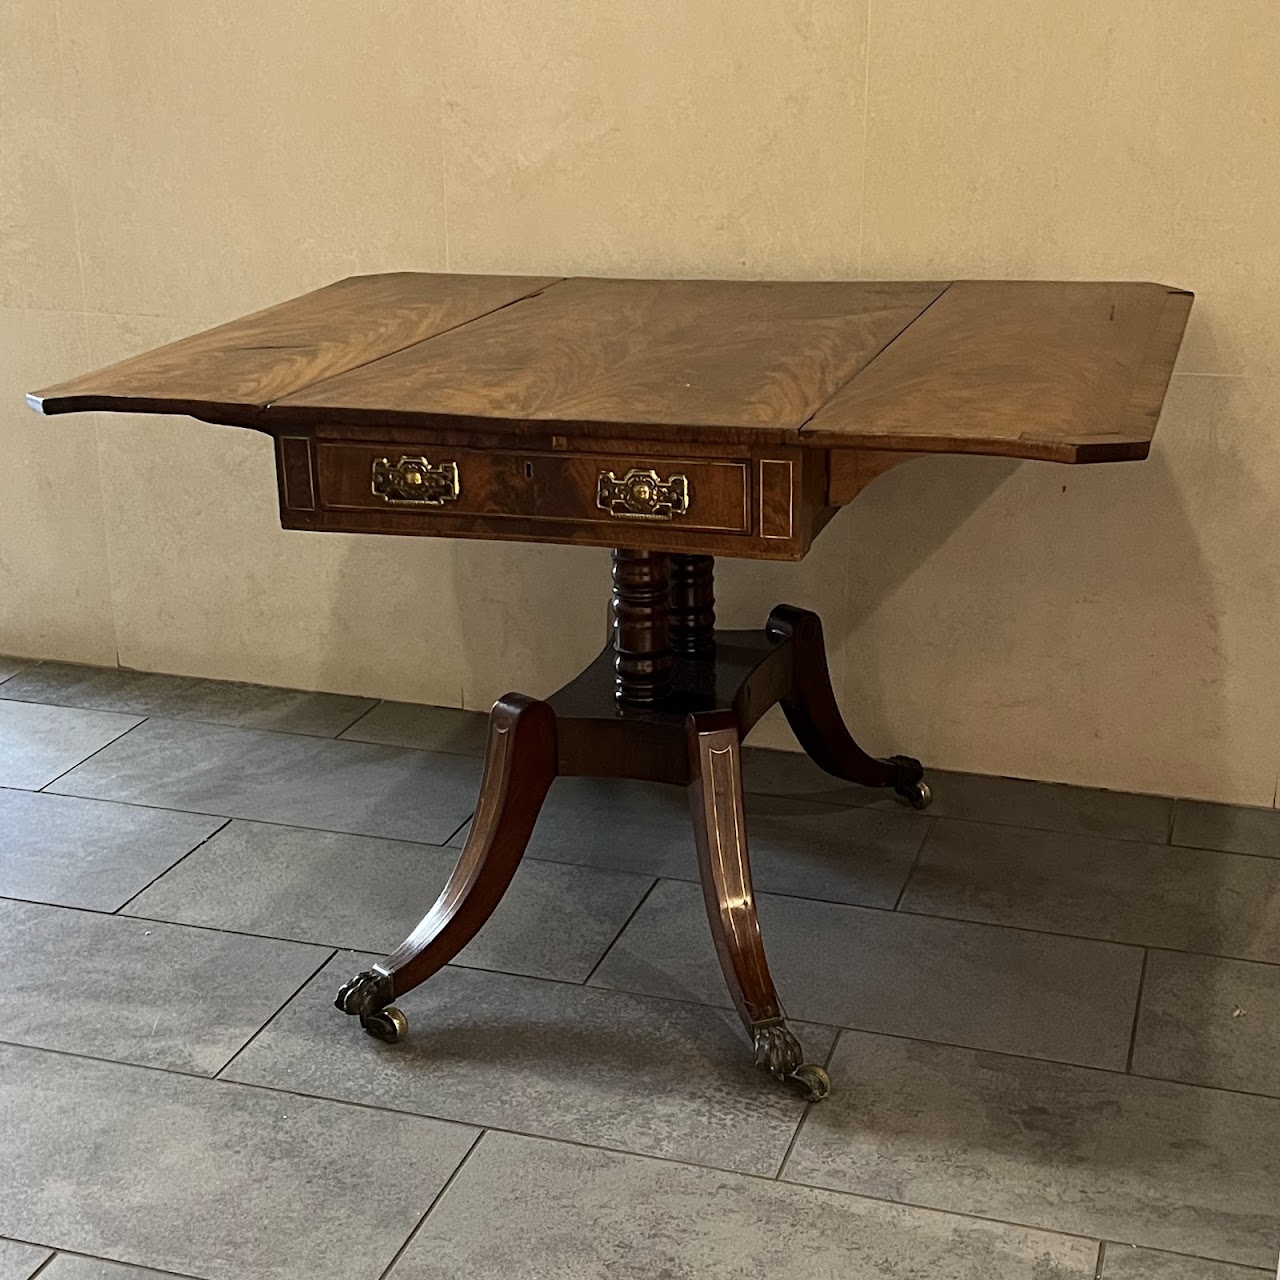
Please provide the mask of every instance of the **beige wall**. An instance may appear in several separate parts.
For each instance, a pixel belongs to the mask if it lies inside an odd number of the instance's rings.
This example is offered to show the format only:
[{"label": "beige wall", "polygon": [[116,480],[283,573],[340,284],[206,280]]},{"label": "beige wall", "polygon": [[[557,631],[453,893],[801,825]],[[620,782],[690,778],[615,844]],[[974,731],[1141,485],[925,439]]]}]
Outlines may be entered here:
[{"label": "beige wall", "polygon": [[630,6],[567,0],[374,1],[0,0],[0,651],[477,706],[510,686],[545,694],[593,651],[602,635],[606,556],[598,551],[285,533],[277,528],[269,442],[255,435],[170,419],[36,418],[20,392],[353,272],[397,269],[866,278],[986,276],[1150,278],[1196,290],[1199,299],[1150,462],[1085,470],[978,458],[918,461],[881,479],[833,523],[801,567],[721,563],[721,617],[754,625],[779,598],[820,607],[837,655],[836,681],[852,725],[872,750],[909,750],[943,766],[1272,805],[1280,766],[1280,679],[1275,652],[1280,610],[1280,206],[1280,13],[1274,0],[1030,3],[1018,0],[660,0]]}]

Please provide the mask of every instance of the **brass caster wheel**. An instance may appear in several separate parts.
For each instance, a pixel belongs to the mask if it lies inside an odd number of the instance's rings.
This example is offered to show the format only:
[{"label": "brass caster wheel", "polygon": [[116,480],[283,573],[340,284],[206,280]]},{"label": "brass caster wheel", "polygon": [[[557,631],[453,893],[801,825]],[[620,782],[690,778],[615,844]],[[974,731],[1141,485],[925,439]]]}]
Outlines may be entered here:
[{"label": "brass caster wheel", "polygon": [[809,1102],[819,1102],[829,1095],[831,1084],[829,1075],[824,1068],[815,1064],[802,1064],[786,1078],[794,1083]]},{"label": "brass caster wheel", "polygon": [[922,780],[914,785],[905,798],[913,809],[922,810],[928,807],[932,798],[931,789],[927,783]]},{"label": "brass caster wheel", "polygon": [[361,1025],[368,1034],[389,1043],[398,1042],[407,1034],[408,1024],[406,1016],[396,1006],[387,1006],[373,1013],[361,1017]]}]

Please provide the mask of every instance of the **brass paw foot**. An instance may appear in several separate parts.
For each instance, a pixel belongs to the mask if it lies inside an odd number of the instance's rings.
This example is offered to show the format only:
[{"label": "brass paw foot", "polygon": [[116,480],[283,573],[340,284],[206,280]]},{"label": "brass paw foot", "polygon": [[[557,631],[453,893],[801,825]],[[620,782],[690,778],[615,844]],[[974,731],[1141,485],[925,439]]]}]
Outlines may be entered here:
[{"label": "brass paw foot", "polygon": [[795,1084],[809,1101],[820,1101],[830,1093],[830,1080],[826,1071],[820,1066],[803,1062],[803,1052],[799,1042],[781,1017],[756,1023],[753,1028],[756,1066],[771,1073],[776,1079]]},{"label": "brass paw foot", "polygon": [[345,1013],[359,1016],[361,1025],[368,1034],[388,1042],[399,1041],[407,1032],[408,1025],[404,1013],[389,1003],[394,995],[391,975],[376,969],[358,973],[340,989],[335,1000],[335,1006]]}]

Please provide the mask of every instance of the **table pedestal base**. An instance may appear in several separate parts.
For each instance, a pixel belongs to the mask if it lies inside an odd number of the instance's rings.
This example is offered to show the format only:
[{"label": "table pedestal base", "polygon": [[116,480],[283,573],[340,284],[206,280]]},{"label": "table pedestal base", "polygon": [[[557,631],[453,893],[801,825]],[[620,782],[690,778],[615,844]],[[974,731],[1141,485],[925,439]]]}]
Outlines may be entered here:
[{"label": "table pedestal base", "polygon": [[802,747],[828,774],[866,786],[889,787],[918,808],[929,802],[920,762],[904,755],[878,760],[860,749],[845,727],[832,691],[820,619],[815,613],[788,606],[774,608],[763,631],[713,631],[711,559],[617,551],[614,566],[614,642],[578,677],[545,702],[513,692],[498,700],[492,711],[478,807],[457,866],[435,905],[397,950],[343,986],[335,1003],[377,1037],[397,1041],[408,1025],[391,1001],[422,983],[461,951],[496,908],[516,871],[551,783],[558,776],[626,777],[680,784],[688,788],[702,885],[712,935],[730,993],[753,1044],[757,1065],[818,1100],[830,1089],[823,1067],[804,1063],[801,1047],[788,1027],[767,965],[752,887],[743,808],[742,740],[764,713],[779,702]]}]

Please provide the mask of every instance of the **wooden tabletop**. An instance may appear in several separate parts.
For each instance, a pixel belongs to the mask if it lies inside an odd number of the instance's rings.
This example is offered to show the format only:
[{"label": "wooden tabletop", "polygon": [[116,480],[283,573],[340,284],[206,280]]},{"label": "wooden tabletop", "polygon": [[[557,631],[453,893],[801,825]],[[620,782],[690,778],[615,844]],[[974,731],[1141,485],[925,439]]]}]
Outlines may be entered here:
[{"label": "wooden tabletop", "polygon": [[1147,453],[1192,300],[1190,293],[1155,283],[955,282],[778,282],[599,279],[397,273],[353,278],[29,396],[33,408],[48,414],[85,410],[175,413],[277,433],[299,423],[335,423],[355,433],[393,426],[467,428],[565,434],[921,452],[956,452],[1086,462],[1141,458]]}]

